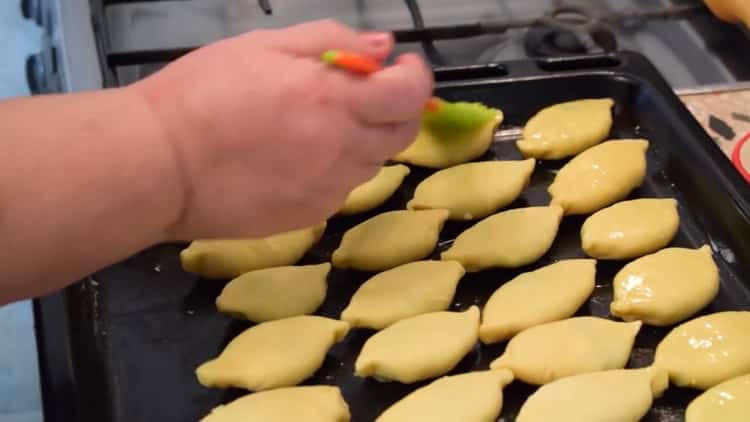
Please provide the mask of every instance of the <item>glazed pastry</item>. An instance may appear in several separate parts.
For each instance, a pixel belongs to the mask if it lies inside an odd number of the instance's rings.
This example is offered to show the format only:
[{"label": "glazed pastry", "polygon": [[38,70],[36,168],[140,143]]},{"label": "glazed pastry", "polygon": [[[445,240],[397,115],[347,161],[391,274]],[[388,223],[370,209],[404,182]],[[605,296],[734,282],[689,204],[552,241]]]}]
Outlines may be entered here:
[{"label": "glazed pastry", "polygon": [[485,217],[514,201],[528,184],[535,165],[535,159],[521,161],[492,161],[469,163],[460,165],[436,172],[420,183],[415,190],[414,197],[407,205],[407,209],[448,209],[452,220],[469,220]]},{"label": "glazed pastry", "polygon": [[698,249],[676,248],[667,248],[653,254],[642,257],[626,265],[616,275],[613,283],[614,299],[610,307],[611,313],[627,321],[640,320],[649,325],[666,326],[685,320],[709,304],[719,291],[719,276],[718,269],[713,259],[710,247],[706,245]]},{"label": "glazed pastry", "polygon": [[325,230],[326,222],[317,226],[279,234],[264,238],[250,239],[229,239],[195,240],[185,249],[180,254],[181,263],[184,270],[210,279],[227,279],[236,277],[247,272],[260,269],[280,266],[293,265],[319,240]]},{"label": "glazed pastry", "polygon": [[620,369],[626,365],[636,336],[641,326],[640,322],[622,323],[596,317],[575,317],[569,319],[542,324],[523,331],[511,339],[502,355],[490,364],[491,369],[507,368],[511,370],[516,378],[533,385],[542,385],[568,376],[611,369]]},{"label": "glazed pastry", "polygon": [[641,185],[646,175],[646,159],[645,154],[649,144],[646,140],[639,139],[635,140],[620,140],[608,141],[590,148],[575,157],[560,169],[548,191],[552,198],[552,203],[562,206],[566,215],[591,213],[625,198],[633,190]]},{"label": "glazed pastry", "polygon": [[386,166],[382,167],[376,176],[351,191],[347,197],[339,213],[343,215],[351,215],[363,212],[368,211],[380,205],[390,198],[402,183],[404,178],[410,173],[410,169],[406,165],[400,165]]},{"label": "glazed pastry", "polygon": [[513,380],[513,374],[505,369],[498,371],[481,371],[443,377],[413,392],[394,404],[377,418],[375,422],[412,422],[419,421],[442,422],[495,422],[502,408],[503,395],[501,389]]},{"label": "glazed pastry", "polygon": [[677,326],[663,339],[656,349],[654,365],[664,368],[669,372],[672,383],[679,386],[706,389],[737,376],[750,372],[750,336],[747,331],[750,326],[750,312],[746,311],[736,312],[728,311],[701,316]]},{"label": "glazed pastry", "polygon": [[327,287],[327,276],[331,267],[330,262],[318,265],[277,267],[253,271],[238,277],[228,283],[216,300],[216,304],[219,311],[247,319],[254,322],[260,322],[313,313],[322,303],[325,298]]},{"label": "glazed pastry", "polygon": [[599,259],[609,259],[618,260],[635,258],[658,250],[668,245],[677,232],[679,225],[679,216],[677,210],[677,201],[670,198],[664,199],[646,198],[620,202],[596,212],[585,220],[581,230],[582,248],[589,256]]},{"label": "glazed pastry", "polygon": [[392,160],[398,162],[408,163],[423,167],[434,168],[446,168],[478,158],[484,154],[492,143],[495,131],[503,119],[503,113],[497,109],[497,117],[474,130],[451,131],[447,130],[434,130],[423,124],[415,141],[403,151],[397,154]]},{"label": "glazed pastry", "polygon": [[246,330],[230,342],[218,357],[203,364],[197,368],[196,373],[199,382],[206,387],[234,387],[257,391],[265,390],[296,385],[311,376],[322,364],[326,354],[332,345],[344,338],[349,331],[349,324],[345,322],[316,316],[298,316],[289,318],[261,323]]},{"label": "glazed pastry", "polygon": [[341,315],[341,319],[350,323],[352,327],[362,327],[380,330],[402,319],[425,313],[446,310],[450,304],[459,281],[465,272],[461,265],[452,261],[418,261],[399,266],[374,276],[361,285]]},{"label": "glazed pastry", "polygon": [[449,215],[448,210],[437,210],[409,211],[401,210],[383,213],[365,221],[347,231],[344,235],[339,248],[334,251],[332,258],[333,266],[339,268],[351,268],[364,271],[381,271],[403,264],[425,258],[434,250],[438,240],[438,236]]},{"label": "glazed pastry", "polygon": [[750,413],[750,373],[721,383],[706,391],[691,402],[687,408],[685,422],[712,422],[716,421],[727,422],[746,422]]},{"label": "glazed pastry", "polygon": [[532,263],[544,255],[550,248],[555,238],[563,212],[559,206],[552,205],[547,207],[531,207],[508,210],[486,218],[460,234],[449,249],[441,254],[441,259],[458,261],[469,273],[492,267],[514,268]]},{"label": "glazed pastry", "polygon": [[568,422],[628,422],[639,421],[649,411],[654,398],[659,398],[668,386],[668,377],[664,370],[657,368],[645,368],[643,369],[616,369],[567,377],[541,387],[527,399],[516,418],[516,422],[547,422],[551,421]]},{"label": "glazed pastry", "polygon": [[423,314],[399,321],[370,337],[364,345],[355,363],[355,374],[360,377],[371,376],[384,381],[398,381],[404,383],[411,383],[443,375],[455,367],[459,362],[476,344],[478,331],[480,313],[476,305],[463,312],[451,312],[445,311]]},{"label": "glazed pastry", "polygon": [[571,259],[561,261],[518,276],[503,285],[492,294],[483,310],[479,336],[483,343],[488,344],[503,341],[528,328],[541,324],[571,317],[586,301],[591,294],[595,286],[596,261],[592,259]]},{"label": "glazed pastry", "polygon": [[350,422],[350,415],[348,407],[342,396],[338,387],[326,386],[303,386],[283,388],[247,395],[228,404],[219,406],[212,410],[210,414],[203,418],[200,422],[245,422],[252,421],[275,422]]},{"label": "glazed pastry", "polygon": [[566,102],[557,104],[544,108],[535,115],[526,123],[521,140],[517,141],[517,146],[524,156],[548,160],[555,160],[575,155],[604,140],[609,133],[612,123],[611,109],[614,104],[613,100],[609,98],[601,99],[586,99]]}]

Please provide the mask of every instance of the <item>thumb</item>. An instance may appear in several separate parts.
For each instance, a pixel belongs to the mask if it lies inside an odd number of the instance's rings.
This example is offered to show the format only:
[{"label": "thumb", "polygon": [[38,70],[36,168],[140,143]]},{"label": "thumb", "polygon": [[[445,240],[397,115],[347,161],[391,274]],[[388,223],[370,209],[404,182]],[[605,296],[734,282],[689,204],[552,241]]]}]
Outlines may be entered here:
[{"label": "thumb", "polygon": [[366,78],[361,78],[348,93],[349,97],[348,102],[352,111],[365,123],[374,125],[410,122],[420,118],[426,102],[431,98],[433,89],[433,75],[431,70],[417,54],[407,54],[397,58],[395,64],[384,69]]}]

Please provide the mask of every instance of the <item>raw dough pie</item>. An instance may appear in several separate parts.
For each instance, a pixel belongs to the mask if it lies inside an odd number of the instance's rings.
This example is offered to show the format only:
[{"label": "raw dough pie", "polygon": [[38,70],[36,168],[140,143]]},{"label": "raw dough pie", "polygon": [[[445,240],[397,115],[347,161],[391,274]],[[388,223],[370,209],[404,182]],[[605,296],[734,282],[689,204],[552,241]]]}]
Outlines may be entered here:
[{"label": "raw dough pie", "polygon": [[414,197],[406,206],[410,209],[448,209],[451,213],[450,218],[454,220],[468,220],[482,218],[513,202],[528,183],[535,166],[535,160],[529,159],[522,161],[492,161],[467,163],[436,172],[420,183],[415,190]]},{"label": "raw dough pie", "polygon": [[333,265],[338,268],[351,268],[366,271],[382,271],[409,262],[422,259],[429,255],[434,249],[437,243],[439,234],[449,215],[448,210],[435,210],[413,211],[400,210],[387,212],[378,215],[361,223],[347,231],[344,235],[339,248],[334,251],[332,258]]},{"label": "raw dough pie", "polygon": [[576,317],[569,319],[542,324],[523,331],[511,339],[502,355],[490,364],[491,369],[507,368],[511,370],[517,378],[529,384],[542,385],[561,378],[584,373],[623,368],[627,362],[636,336],[641,326],[640,322],[622,323],[596,317]]},{"label": "raw dough pie", "polygon": [[355,375],[362,377],[372,376],[383,381],[398,381],[404,383],[411,383],[445,374],[456,366],[459,362],[476,344],[478,331],[480,313],[476,305],[463,312],[451,312],[445,311],[423,314],[399,321],[370,337],[364,345],[355,363]]},{"label": "raw dough pie", "polygon": [[410,163],[419,166],[431,168],[444,168],[470,161],[483,155],[492,143],[495,131],[504,118],[501,110],[497,110],[497,117],[475,130],[463,131],[433,131],[423,124],[415,141],[403,151],[397,154],[392,160],[398,162]]},{"label": "raw dough pie", "polygon": [[706,391],[691,402],[687,408],[685,422],[712,422],[716,421],[727,422],[747,422],[750,415],[750,373],[726,381]]},{"label": "raw dough pie", "polygon": [[502,408],[502,389],[513,380],[513,374],[505,369],[498,371],[483,371],[443,377],[413,392],[394,404],[377,418],[375,422],[414,422],[419,421],[442,422],[495,422]]},{"label": "raw dough pie", "polygon": [[201,422],[248,422],[252,421],[265,422],[350,422],[350,415],[348,407],[342,396],[338,387],[326,386],[303,386],[283,388],[247,395],[228,404],[219,406],[212,410]]},{"label": "raw dough pie", "polygon": [[561,168],[548,190],[552,198],[552,203],[558,204],[564,208],[566,215],[590,213],[596,211],[624,198],[633,190],[641,185],[646,175],[646,159],[645,154],[649,144],[647,140],[638,139],[634,140],[620,140],[608,141],[590,148],[574,158]]},{"label": "raw dough pie", "polygon": [[746,311],[736,312],[728,311],[706,315],[686,322],[674,328],[661,342],[656,349],[654,365],[664,368],[669,372],[671,381],[676,385],[701,389],[707,389],[732,378],[750,372],[750,336],[748,332],[750,325],[750,312]]},{"label": "raw dough pie", "polygon": [[609,133],[612,123],[611,109],[614,104],[613,100],[609,98],[601,99],[585,99],[556,104],[542,109],[527,122],[523,130],[523,138],[517,142],[517,146],[524,156],[548,160],[559,159],[577,154],[605,139]]},{"label": "raw dough pie", "polygon": [[227,239],[195,240],[185,249],[181,252],[180,257],[184,270],[207,278],[218,279],[229,279],[254,270],[278,266],[293,265],[319,240],[325,230],[326,222],[317,226],[283,233],[264,238],[248,239]]},{"label": "raw dough pie", "polygon": [[620,202],[596,212],[585,220],[581,230],[582,248],[589,256],[599,259],[611,259],[618,260],[634,258],[656,251],[668,245],[677,232],[679,225],[679,216],[677,210],[677,201],[670,198],[665,199],[645,198]]},{"label": "raw dough pie", "polygon": [[410,169],[406,165],[400,165],[386,166],[382,167],[378,174],[366,182],[357,187],[349,193],[339,213],[343,215],[352,215],[370,210],[384,203],[387,199],[391,197],[401,184],[404,178],[410,173]]},{"label": "raw dough pie", "polygon": [[236,387],[256,391],[296,385],[312,375],[322,364],[326,354],[332,345],[344,338],[349,330],[349,323],[317,316],[298,316],[289,318],[261,323],[246,330],[230,342],[218,357],[203,364],[197,368],[196,373],[199,382],[206,387]]},{"label": "raw dough pie", "polygon": [[653,254],[642,257],[624,266],[616,275],[613,283],[614,299],[610,307],[611,313],[627,321],[638,319],[649,325],[662,326],[671,325],[688,318],[709,304],[719,291],[719,276],[718,269],[713,259],[710,247],[706,245],[698,249],[676,248],[667,248]]},{"label": "raw dough pie", "polygon": [[402,319],[425,313],[439,311],[447,309],[454,295],[457,284],[465,272],[461,265],[452,261],[419,261],[402,265],[374,276],[361,285],[341,315],[341,319],[350,323],[352,327],[360,327],[376,329],[382,329]]},{"label": "raw dough pie", "polygon": [[216,304],[219,311],[244,318],[254,322],[260,322],[313,313],[322,303],[325,298],[327,287],[327,276],[331,267],[330,262],[318,265],[277,267],[253,271],[239,276],[228,283],[216,300]]},{"label": "raw dough pie", "polygon": [[449,249],[441,254],[441,259],[459,261],[467,271],[473,272],[492,267],[513,268],[532,263],[544,255],[550,248],[555,238],[563,212],[559,206],[554,205],[546,207],[531,207],[508,210],[486,218],[460,234]]},{"label": "raw dough pie", "polygon": [[568,422],[628,422],[639,421],[650,409],[654,398],[661,396],[668,386],[668,377],[664,370],[657,368],[646,368],[644,369],[618,369],[584,374],[561,379],[541,387],[529,397],[522,407],[516,420],[518,422],[547,422],[551,421]]},{"label": "raw dough pie", "polygon": [[526,329],[536,325],[571,317],[587,300],[595,286],[596,261],[592,259],[571,259],[558,262],[533,271],[521,274],[503,285],[493,293],[484,307],[479,335],[483,343],[488,344],[505,340]]}]

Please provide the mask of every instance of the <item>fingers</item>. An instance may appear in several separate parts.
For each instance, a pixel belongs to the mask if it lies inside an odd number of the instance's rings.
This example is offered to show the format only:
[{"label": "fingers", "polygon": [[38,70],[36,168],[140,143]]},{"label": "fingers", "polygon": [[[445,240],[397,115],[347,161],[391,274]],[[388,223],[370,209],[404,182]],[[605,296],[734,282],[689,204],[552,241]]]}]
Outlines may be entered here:
[{"label": "fingers", "polygon": [[341,95],[347,95],[347,102],[352,113],[368,125],[395,124],[419,120],[425,104],[432,95],[433,85],[433,77],[431,71],[420,57],[414,54],[407,54],[398,58],[395,64],[367,77],[356,81],[351,88]]},{"label": "fingers", "polygon": [[367,55],[377,60],[382,60],[389,55],[393,48],[394,41],[392,35],[386,32],[380,33],[361,33],[347,26],[331,20],[325,20],[299,24],[282,30],[275,31],[274,46],[280,48],[289,53],[301,56],[318,57],[324,52],[332,49],[345,50]]}]

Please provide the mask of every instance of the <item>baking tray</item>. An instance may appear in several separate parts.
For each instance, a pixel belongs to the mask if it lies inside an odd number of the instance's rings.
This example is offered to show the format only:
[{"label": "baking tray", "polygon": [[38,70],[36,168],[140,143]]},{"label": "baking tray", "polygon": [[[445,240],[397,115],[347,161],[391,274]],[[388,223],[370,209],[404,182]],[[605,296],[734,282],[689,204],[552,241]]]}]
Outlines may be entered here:
[{"label": "baking tray", "polygon": [[[218,313],[213,302],[225,283],[200,279],[181,270],[177,252],[186,245],[159,245],[93,275],[63,292],[37,301],[36,306],[46,416],[48,421],[196,421],[217,405],[241,396],[244,391],[207,389],[197,383],[193,370],[201,363],[215,356],[232,338],[250,325]],[[710,243],[721,274],[721,291],[704,313],[722,310],[750,309],[750,190],[653,67],[643,56],[625,52],[611,55],[574,57],[444,69],[436,71],[437,94],[447,99],[478,101],[504,109],[506,127],[522,125],[537,110],[552,103],[590,97],[613,97],[616,101],[611,138],[645,137],[651,140],[646,181],[631,197],[675,197],[679,202],[681,226],[673,245],[692,247]],[[305,384],[333,384],[341,386],[355,422],[369,422],[396,400],[425,383],[406,385],[354,378],[353,362],[371,331],[355,330],[331,350],[322,368]],[[482,305],[497,286],[518,274],[564,258],[582,257],[578,233],[584,217],[565,217],[550,252],[535,264],[514,270],[494,270],[466,275],[459,285],[451,309],[462,310],[474,304]],[[321,241],[303,258],[302,263],[327,262],[345,230],[382,211],[403,208],[418,182],[432,171],[414,168],[397,193],[379,209],[362,215],[332,219]],[[372,274],[334,269],[329,277],[329,293],[318,314],[336,318],[358,286]],[[611,299],[611,280],[623,262],[598,262],[597,288],[578,314],[608,317],[608,305]],[[698,392],[673,387],[654,404],[645,421],[682,421],[685,406]],[[563,162],[540,162],[529,186],[511,207],[548,204],[546,189]],[[643,327],[637,338],[628,367],[640,367],[650,364],[657,342],[667,333],[668,328]],[[452,373],[484,368],[503,351],[504,344],[475,347]],[[517,381],[507,387],[501,421],[513,421],[524,400],[534,389]],[[522,158],[512,142],[497,142],[482,160]],[[448,223],[441,234],[439,250],[471,223]]]}]

